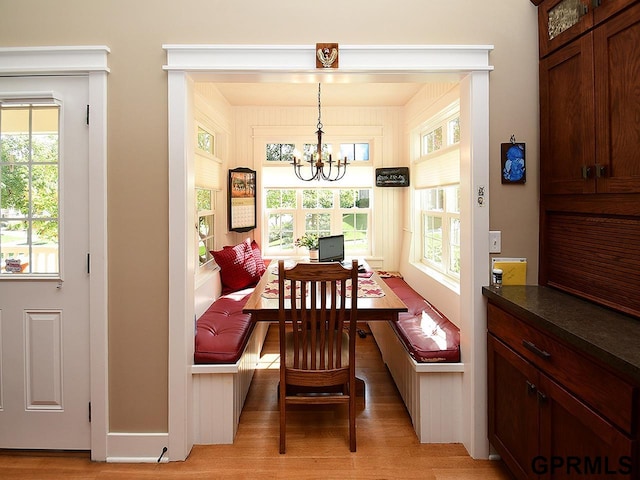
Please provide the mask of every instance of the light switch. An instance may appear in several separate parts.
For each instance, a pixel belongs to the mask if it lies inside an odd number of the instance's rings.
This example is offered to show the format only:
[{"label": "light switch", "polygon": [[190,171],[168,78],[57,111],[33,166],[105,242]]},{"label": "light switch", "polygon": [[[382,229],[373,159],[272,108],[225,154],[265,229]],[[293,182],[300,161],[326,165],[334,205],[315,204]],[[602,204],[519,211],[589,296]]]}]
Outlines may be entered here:
[{"label": "light switch", "polygon": [[489,253],[501,253],[501,231],[489,231]]}]

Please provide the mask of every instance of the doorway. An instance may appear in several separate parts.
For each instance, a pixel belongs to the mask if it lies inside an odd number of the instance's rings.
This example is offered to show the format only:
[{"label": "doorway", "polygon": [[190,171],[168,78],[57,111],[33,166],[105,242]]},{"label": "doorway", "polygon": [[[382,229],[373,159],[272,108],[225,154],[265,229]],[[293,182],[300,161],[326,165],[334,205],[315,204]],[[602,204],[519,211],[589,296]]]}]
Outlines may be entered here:
[{"label": "doorway", "polygon": [[[317,82],[324,81],[347,82],[426,82],[434,75],[451,75],[461,82],[461,120],[472,129],[467,137],[467,152],[461,162],[461,186],[467,191],[462,197],[465,219],[462,258],[469,266],[468,274],[461,281],[461,301],[462,329],[466,330],[465,354],[470,366],[465,375],[465,399],[470,407],[465,420],[465,447],[474,458],[485,458],[489,455],[486,428],[482,420],[486,411],[486,349],[482,347],[485,316],[480,284],[486,283],[488,252],[488,210],[473,193],[488,186],[488,77],[492,68],[488,62],[488,54],[492,47],[482,46],[459,47],[413,46],[340,46],[340,69],[336,71],[315,70],[315,46],[205,46],[169,45],[164,47],[167,52],[169,119],[169,337],[169,453],[171,461],[185,459],[193,445],[190,437],[191,413],[191,377],[188,361],[193,358],[194,278],[192,265],[194,256],[195,234],[191,226],[194,215],[192,184],[193,174],[193,146],[189,136],[193,129],[193,82],[205,80],[215,82]],[[272,58],[279,58],[279,67],[273,67]]]},{"label": "doorway", "polygon": [[[11,376],[11,382],[3,381],[3,414],[25,409],[14,428],[22,432],[11,448],[91,449],[93,460],[106,460],[107,426],[107,361],[106,172],[106,88],[108,48],[103,46],[81,47],[13,47],[0,50],[1,91],[5,104],[58,105],[60,109],[60,216],[60,254],[57,268],[35,266],[36,258],[30,254],[12,265],[33,264],[25,268],[28,277],[19,282],[12,278],[2,285],[3,296],[11,294],[12,305],[2,300],[3,310],[0,324],[3,340],[2,363],[6,380],[10,368],[19,374]],[[38,213],[40,221],[54,218],[52,206],[48,206]],[[4,347],[9,340],[16,341],[15,335],[22,344]],[[32,252],[44,249],[43,244],[34,246],[32,241]],[[18,396],[24,397],[16,408],[15,400]],[[76,374],[82,378],[74,386]],[[60,421],[69,413],[71,419]],[[93,416],[89,424],[89,407]],[[82,307],[75,306],[79,297]],[[56,243],[48,237],[47,244]]]}]

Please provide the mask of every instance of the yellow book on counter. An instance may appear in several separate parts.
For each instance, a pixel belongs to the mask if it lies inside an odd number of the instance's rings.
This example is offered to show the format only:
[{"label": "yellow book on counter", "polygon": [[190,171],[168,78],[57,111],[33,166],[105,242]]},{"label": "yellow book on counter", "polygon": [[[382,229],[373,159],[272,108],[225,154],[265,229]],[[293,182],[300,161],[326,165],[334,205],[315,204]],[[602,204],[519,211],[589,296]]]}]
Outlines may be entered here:
[{"label": "yellow book on counter", "polygon": [[526,258],[492,258],[492,269],[500,269],[503,271],[502,280],[503,285],[526,285],[526,276],[527,262]]}]

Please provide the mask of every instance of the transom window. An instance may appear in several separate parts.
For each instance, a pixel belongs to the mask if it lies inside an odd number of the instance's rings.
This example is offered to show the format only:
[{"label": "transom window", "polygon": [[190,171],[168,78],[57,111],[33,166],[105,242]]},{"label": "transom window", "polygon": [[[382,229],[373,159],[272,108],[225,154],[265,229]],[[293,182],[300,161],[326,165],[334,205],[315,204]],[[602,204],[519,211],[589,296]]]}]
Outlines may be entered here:
[{"label": "transom window", "polygon": [[58,274],[60,270],[59,257],[59,233],[60,229],[59,206],[59,107],[55,105],[30,105],[0,106],[0,274]]},{"label": "transom window", "polygon": [[282,189],[270,188],[265,190],[265,225],[267,225],[266,238],[264,242],[266,255],[306,254],[296,249],[294,241],[305,233],[314,233],[320,236],[339,234],[345,234],[345,252],[351,255],[370,253],[371,247],[371,189],[319,188],[312,189],[298,188]]},{"label": "transom window", "polygon": [[[317,152],[317,143],[267,143],[266,146],[265,158],[267,163],[287,162],[291,164],[295,155],[301,156],[304,160],[312,158]],[[323,143],[322,148],[323,159],[327,159],[330,153],[335,160],[347,158],[348,162],[368,162],[370,159],[370,144],[366,142],[358,143],[343,143],[337,144],[327,143]],[[335,154],[339,154],[338,158]]]}]

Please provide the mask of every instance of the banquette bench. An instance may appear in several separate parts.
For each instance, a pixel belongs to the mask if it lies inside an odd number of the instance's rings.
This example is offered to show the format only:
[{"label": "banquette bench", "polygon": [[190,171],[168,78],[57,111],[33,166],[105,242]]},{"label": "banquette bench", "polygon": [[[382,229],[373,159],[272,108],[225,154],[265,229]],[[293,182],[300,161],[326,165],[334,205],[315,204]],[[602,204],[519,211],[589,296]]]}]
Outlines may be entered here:
[{"label": "banquette bench", "polygon": [[460,357],[460,332],[458,328],[412,288],[400,276],[392,276],[384,279],[392,290],[408,306],[408,311],[400,314],[397,322],[369,321],[369,327],[408,410],[417,436],[421,443],[462,443],[462,385],[464,366]]},{"label": "banquette bench", "polygon": [[[193,444],[214,444],[233,443],[240,416],[269,326],[269,322],[252,322],[250,315],[241,311],[266,267],[255,244],[246,241],[238,246],[225,248],[226,253],[213,252],[220,269],[222,292],[196,320],[194,346],[194,362],[192,366],[193,400]],[[461,415],[462,377],[464,366],[460,361],[460,338],[459,329],[416,292],[401,277],[383,279],[408,307],[408,311],[400,314],[398,322],[378,321],[369,322],[369,326],[410,414],[417,436],[422,443],[445,443],[462,441]],[[250,265],[247,244],[261,264],[255,271]],[[246,279],[237,280],[248,268],[252,273]],[[235,254],[231,266],[226,258],[231,253]],[[243,272],[238,272],[238,265],[242,265]]]},{"label": "banquette bench", "polygon": [[[255,243],[247,240],[240,244],[212,253],[220,269],[218,273],[221,286],[220,296],[204,292],[203,296],[212,295],[217,297],[196,320],[194,344],[194,363],[191,368],[192,378],[193,438],[195,444],[228,444],[233,443],[242,410],[269,326],[267,322],[252,322],[250,314],[244,314],[242,310],[255,285],[267,268]],[[214,290],[216,286],[204,285],[207,292]]]}]

